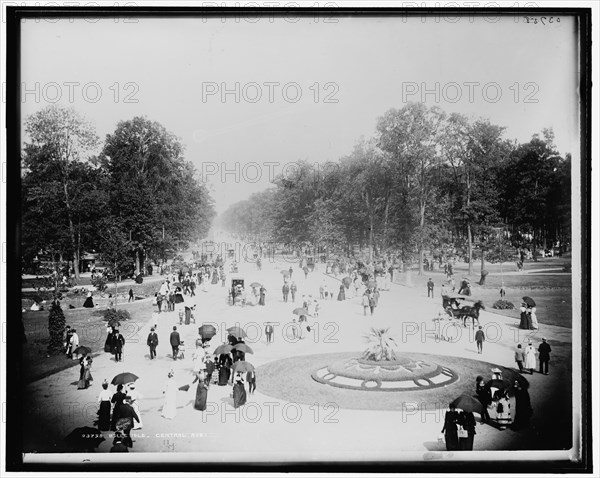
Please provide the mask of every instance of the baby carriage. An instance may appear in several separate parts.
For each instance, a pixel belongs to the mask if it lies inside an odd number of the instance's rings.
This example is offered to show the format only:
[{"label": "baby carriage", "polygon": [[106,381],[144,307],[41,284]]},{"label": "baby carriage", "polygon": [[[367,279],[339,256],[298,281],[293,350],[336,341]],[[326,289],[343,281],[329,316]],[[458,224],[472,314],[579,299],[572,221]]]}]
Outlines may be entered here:
[{"label": "baby carriage", "polygon": [[177,358],[180,359],[184,359],[185,357],[185,345],[184,341],[181,341],[179,345],[178,350]]}]

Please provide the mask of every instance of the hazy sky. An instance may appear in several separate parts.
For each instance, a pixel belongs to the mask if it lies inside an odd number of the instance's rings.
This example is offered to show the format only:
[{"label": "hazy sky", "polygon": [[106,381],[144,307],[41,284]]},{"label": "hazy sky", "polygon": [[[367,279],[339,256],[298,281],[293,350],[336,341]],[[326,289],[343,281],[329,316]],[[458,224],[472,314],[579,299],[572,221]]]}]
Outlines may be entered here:
[{"label": "hazy sky", "polygon": [[[506,128],[506,137],[524,142],[547,126],[554,128],[558,150],[578,158],[577,49],[574,21],[566,17],[545,26],[528,24],[510,15],[495,22],[465,16],[452,23],[447,19],[418,17],[340,18],[334,23],[310,17],[245,19],[227,18],[138,19],[127,23],[122,19],[38,21],[28,20],[22,25],[22,81],[29,92],[23,98],[22,112],[25,117],[51,103],[74,107],[94,123],[100,136],[113,132],[118,122],[142,115],[159,122],[179,137],[186,148],[186,158],[207,174],[218,211],[269,185],[270,175],[285,171],[285,165],[303,159],[316,163],[335,161],[350,152],[358,138],[374,134],[377,118],[390,108],[400,108],[410,101],[425,101],[429,106],[436,104],[448,113],[459,112],[476,117],[485,117]],[[222,97],[224,88],[231,92]],[[232,172],[223,177],[225,168]]]}]

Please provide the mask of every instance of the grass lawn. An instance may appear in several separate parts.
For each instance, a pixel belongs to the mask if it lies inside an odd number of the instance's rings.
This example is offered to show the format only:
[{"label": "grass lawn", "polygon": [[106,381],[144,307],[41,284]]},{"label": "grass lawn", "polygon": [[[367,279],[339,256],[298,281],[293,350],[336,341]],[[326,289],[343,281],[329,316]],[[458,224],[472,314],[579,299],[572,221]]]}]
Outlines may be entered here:
[{"label": "grass lawn", "polygon": [[[160,288],[162,281],[144,281],[141,285],[132,280],[126,280],[118,284],[118,305],[128,300],[128,295],[129,289],[133,289],[134,296],[140,298],[152,297]],[[88,293],[84,291],[82,292],[74,292],[62,293],[66,297],[61,303],[64,309],[68,309],[70,304],[77,308],[82,307]],[[53,297],[53,291],[47,291],[37,292],[35,291],[23,291],[21,296],[22,300],[22,307],[28,310],[33,303],[33,297],[37,295],[46,301],[51,301]],[[93,292],[93,300],[102,307],[107,306],[109,302],[115,300],[108,295],[115,295],[115,290],[114,283],[109,283],[106,292],[102,294],[98,291]],[[24,279],[22,287],[25,288],[35,287],[36,279]],[[85,285],[85,280],[89,284],[89,279],[83,278],[81,285]]]},{"label": "grass lawn", "polygon": [[[43,311],[28,311],[22,314],[27,343],[23,346],[23,366],[24,382],[28,383],[45,377],[54,373],[79,364],[78,360],[70,360],[63,354],[48,357],[46,352],[48,341],[48,320],[49,310]],[[104,344],[106,339],[106,324],[103,320],[103,314],[106,308],[94,309],[66,309],[62,306],[67,324],[76,329],[80,339],[80,344],[91,348],[92,354],[103,353]],[[119,304],[118,308],[128,310],[131,315],[131,320],[121,324],[120,330],[126,341],[145,339],[139,336],[139,331],[142,327],[152,316],[152,304],[148,301]]]},{"label": "grass lawn", "polygon": [[[458,263],[454,269],[457,288],[460,284],[460,280],[464,277],[469,277],[472,287],[472,297],[477,300],[482,300],[487,311],[511,317],[518,318],[521,300],[522,296],[530,296],[536,301],[538,321],[543,324],[567,327],[572,327],[572,275],[561,271],[550,271],[546,273],[500,275],[500,264],[486,264],[486,268],[489,272],[484,286],[478,286],[480,275],[480,262],[474,264],[474,273],[468,276],[468,264]],[[412,279],[415,289],[420,290],[426,294],[426,282],[430,276],[436,285],[435,293],[437,298],[442,282],[446,280],[446,276],[442,270],[436,268],[432,271],[425,271],[421,277],[413,270]],[[537,262],[527,261],[524,266],[525,270],[562,268],[570,265],[570,258],[542,258]],[[502,310],[492,308],[493,303],[500,299],[499,290],[503,281],[506,289],[506,299],[516,306],[513,310],[506,309]],[[504,264],[503,272],[515,272],[517,267],[513,264]],[[400,277],[400,283],[404,283],[404,278]]]}]

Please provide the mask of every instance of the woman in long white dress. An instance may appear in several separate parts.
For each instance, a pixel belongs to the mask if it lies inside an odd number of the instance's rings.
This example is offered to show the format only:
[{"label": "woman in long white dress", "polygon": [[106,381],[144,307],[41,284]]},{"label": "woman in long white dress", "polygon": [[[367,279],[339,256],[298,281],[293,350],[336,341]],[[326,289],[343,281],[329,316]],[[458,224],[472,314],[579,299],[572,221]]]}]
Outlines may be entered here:
[{"label": "woman in long white dress", "polygon": [[536,314],[536,307],[533,307],[529,310],[531,310],[531,324],[534,330],[540,329],[539,328],[539,327]]},{"label": "woman in long white dress", "polygon": [[171,370],[168,375],[168,378],[165,384],[164,390],[165,398],[163,406],[161,415],[165,418],[169,419],[173,419],[176,415],[177,411],[177,393],[178,389],[173,370]]},{"label": "woman in long white dress", "polygon": [[525,356],[524,369],[529,370],[530,374],[533,374],[533,370],[536,369],[536,364],[535,349],[530,342],[525,349]]}]

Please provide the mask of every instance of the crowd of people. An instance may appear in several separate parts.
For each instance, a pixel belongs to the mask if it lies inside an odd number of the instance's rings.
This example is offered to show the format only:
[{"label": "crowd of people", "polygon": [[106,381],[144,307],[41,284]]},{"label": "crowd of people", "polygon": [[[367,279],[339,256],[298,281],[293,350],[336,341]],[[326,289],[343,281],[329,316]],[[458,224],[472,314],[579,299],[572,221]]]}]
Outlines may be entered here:
[{"label": "crowd of people", "polygon": [[[384,259],[368,262],[336,260],[327,264],[326,270],[329,280],[323,279],[318,286],[318,298],[305,293],[297,305],[298,288],[292,266],[282,274],[283,279],[281,301],[300,306],[306,310],[293,319],[294,326],[290,329],[295,338],[305,338],[311,327],[309,318],[318,318],[322,301],[342,302],[351,299],[360,304],[364,316],[373,316],[378,307],[382,290],[388,290],[397,267]],[[256,389],[256,373],[253,367],[241,371],[235,366],[239,362],[245,362],[245,352],[234,349],[229,352],[216,355],[208,351],[208,344],[203,343],[191,356],[192,376],[181,376],[182,370],[170,369],[163,388],[164,398],[159,414],[166,419],[174,419],[177,415],[181,392],[193,393],[192,407],[205,412],[211,387],[231,387],[230,397],[235,408],[244,407],[248,398]],[[112,451],[126,452],[133,447],[130,430],[143,427],[139,405],[140,395],[136,391],[135,383],[118,384],[114,392],[109,391],[109,384],[105,381],[98,396],[98,429],[115,431]],[[225,266],[223,261],[168,273],[157,294],[155,303],[159,314],[163,312],[175,312],[189,304],[198,290],[207,291],[209,286],[226,286]],[[493,391],[481,377],[477,377],[475,395],[483,406],[482,423],[491,422],[488,410],[494,410],[494,421],[501,430],[510,425],[516,429],[526,427],[531,415],[531,404],[526,387],[517,380],[512,388]],[[473,413],[450,406],[445,416],[442,432],[448,450],[473,450],[476,431],[476,421]],[[267,289],[263,285],[240,282],[231,286],[228,293],[232,304],[266,306]],[[107,335],[104,351],[113,355],[116,362],[122,361],[126,341],[116,325],[107,325]],[[537,368],[536,351],[531,342],[524,349],[520,343],[515,351],[515,361],[521,373],[532,373]],[[92,357],[83,355],[80,359],[78,389],[87,389],[93,380],[91,373]],[[523,303],[521,310],[521,328],[532,329],[538,328],[535,308]],[[444,263],[446,278],[442,285],[442,295],[457,291],[452,263]],[[540,373],[548,374],[550,347],[545,338],[538,348]],[[68,327],[65,339],[65,352],[70,358],[80,342],[75,329]],[[183,343],[175,325],[169,337],[173,360],[180,358]],[[151,328],[146,343],[150,350],[149,359],[154,361],[159,341],[156,326]],[[459,284],[458,294],[470,295],[470,281],[465,277]],[[305,280],[312,272],[304,258],[296,270],[304,274]],[[267,345],[273,342],[274,328],[272,323],[267,323],[265,330]],[[229,335],[225,345],[234,346],[244,343],[243,337]],[[428,297],[434,297],[435,283],[430,277],[426,284]],[[514,420],[511,420],[511,403],[508,397],[514,397],[516,405]],[[331,291],[331,282],[336,279],[340,281],[339,290]],[[477,342],[480,353],[485,338]],[[263,267],[258,258],[256,265],[259,272]],[[426,268],[430,271],[434,265],[433,260]],[[298,282],[304,288],[301,274]],[[186,315],[185,325],[191,323]]]}]

